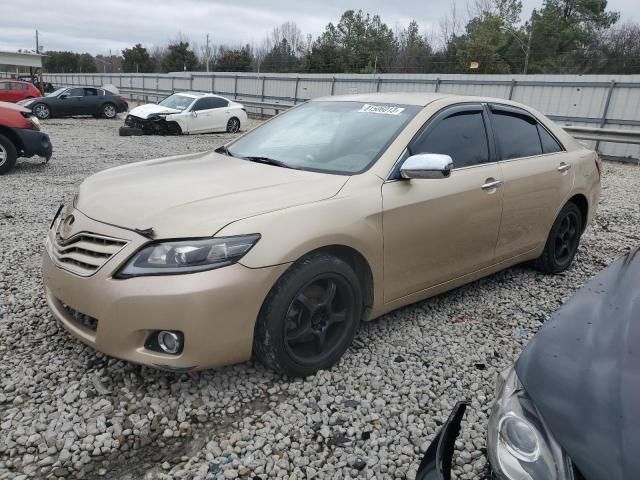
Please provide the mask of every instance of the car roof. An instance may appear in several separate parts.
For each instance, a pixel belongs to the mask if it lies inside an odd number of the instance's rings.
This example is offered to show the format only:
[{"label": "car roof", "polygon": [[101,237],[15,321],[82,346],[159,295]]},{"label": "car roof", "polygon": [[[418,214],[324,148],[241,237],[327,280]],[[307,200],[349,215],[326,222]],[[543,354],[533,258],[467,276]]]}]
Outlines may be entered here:
[{"label": "car roof", "polygon": [[225,97],[224,97],[210,93],[202,92],[196,92],[188,91],[186,92],[174,92],[174,94],[177,94],[190,97],[192,98],[211,97],[222,98],[226,100],[230,100]]},{"label": "car roof", "polygon": [[0,78],[0,81],[3,82],[7,82],[25,84],[30,84],[30,82],[20,80],[5,78]]},{"label": "car roof", "polygon": [[520,107],[523,105],[506,99],[489,97],[460,95],[449,93],[421,92],[391,92],[389,93],[372,93],[345,95],[330,96],[313,99],[313,101],[345,101],[361,102],[382,103],[425,106],[436,101],[443,101],[452,103],[471,102],[483,102],[498,103]]}]

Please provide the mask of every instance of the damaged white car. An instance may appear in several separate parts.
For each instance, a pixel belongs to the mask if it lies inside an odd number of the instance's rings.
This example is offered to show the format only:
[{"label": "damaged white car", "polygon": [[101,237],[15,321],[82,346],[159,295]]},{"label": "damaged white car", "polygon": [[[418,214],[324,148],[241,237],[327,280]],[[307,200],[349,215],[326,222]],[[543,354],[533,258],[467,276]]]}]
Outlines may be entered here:
[{"label": "damaged white car", "polygon": [[165,135],[222,132],[235,133],[240,131],[247,123],[247,114],[243,105],[220,96],[206,93],[194,92],[174,93],[157,104],[145,104],[131,110],[125,120],[125,126],[120,128],[120,136],[155,134]]}]

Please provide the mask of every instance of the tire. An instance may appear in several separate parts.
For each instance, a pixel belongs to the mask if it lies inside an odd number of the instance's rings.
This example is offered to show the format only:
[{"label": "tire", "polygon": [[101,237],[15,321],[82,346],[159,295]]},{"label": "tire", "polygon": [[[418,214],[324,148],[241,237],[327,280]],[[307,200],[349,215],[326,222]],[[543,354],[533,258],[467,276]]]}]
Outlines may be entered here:
[{"label": "tire", "polygon": [[105,103],[101,108],[101,113],[102,117],[109,119],[113,119],[117,117],[117,107],[112,103]]},{"label": "tire", "polygon": [[315,253],[302,258],[286,271],[270,291],[259,314],[254,337],[253,348],[254,356],[268,367],[294,377],[304,377],[335,365],[350,345],[358,327],[363,310],[363,297],[360,282],[354,271],[346,262],[326,253]]},{"label": "tire", "polygon": [[574,202],[568,202],[562,209],[558,215],[551,229],[542,254],[533,262],[533,266],[537,269],[545,273],[556,274],[565,271],[572,263],[578,248],[584,221],[580,210]]},{"label": "tire", "polygon": [[14,166],[16,162],[17,158],[17,151],[12,141],[4,135],[0,134],[0,175],[4,174],[11,170]]},{"label": "tire", "polygon": [[46,120],[50,118],[51,118],[51,110],[49,106],[45,104],[41,103],[36,103],[31,109],[38,119],[42,120]]},{"label": "tire", "polygon": [[235,133],[239,132],[241,125],[240,121],[237,117],[233,117],[228,120],[226,128],[226,132],[229,133]]},{"label": "tire", "polygon": [[125,126],[121,126],[119,129],[119,136],[141,136],[146,134],[143,130],[135,128]]}]

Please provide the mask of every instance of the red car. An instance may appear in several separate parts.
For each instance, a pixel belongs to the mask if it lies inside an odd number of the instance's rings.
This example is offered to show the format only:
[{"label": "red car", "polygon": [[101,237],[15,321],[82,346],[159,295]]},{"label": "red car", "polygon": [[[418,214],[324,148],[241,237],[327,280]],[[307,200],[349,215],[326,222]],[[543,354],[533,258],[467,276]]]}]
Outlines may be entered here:
[{"label": "red car", "polygon": [[52,145],[48,135],[40,131],[40,124],[38,120],[29,109],[10,103],[0,101],[0,175],[9,171],[15,164],[18,157],[31,157],[35,155],[43,157],[48,161],[52,154]]},{"label": "red car", "polygon": [[41,97],[41,92],[32,84],[28,82],[22,81],[4,79],[0,79],[0,101],[9,102],[16,102],[27,99]]}]

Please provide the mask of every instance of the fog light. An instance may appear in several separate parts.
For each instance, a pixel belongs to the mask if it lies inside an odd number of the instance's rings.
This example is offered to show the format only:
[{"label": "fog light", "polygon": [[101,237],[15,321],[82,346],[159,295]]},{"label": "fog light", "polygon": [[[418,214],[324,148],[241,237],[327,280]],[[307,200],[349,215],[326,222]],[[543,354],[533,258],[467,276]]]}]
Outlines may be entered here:
[{"label": "fog light", "polygon": [[162,351],[169,354],[175,354],[179,353],[182,349],[182,340],[181,335],[175,332],[171,331],[159,331],[157,334],[157,340],[158,344]]}]

